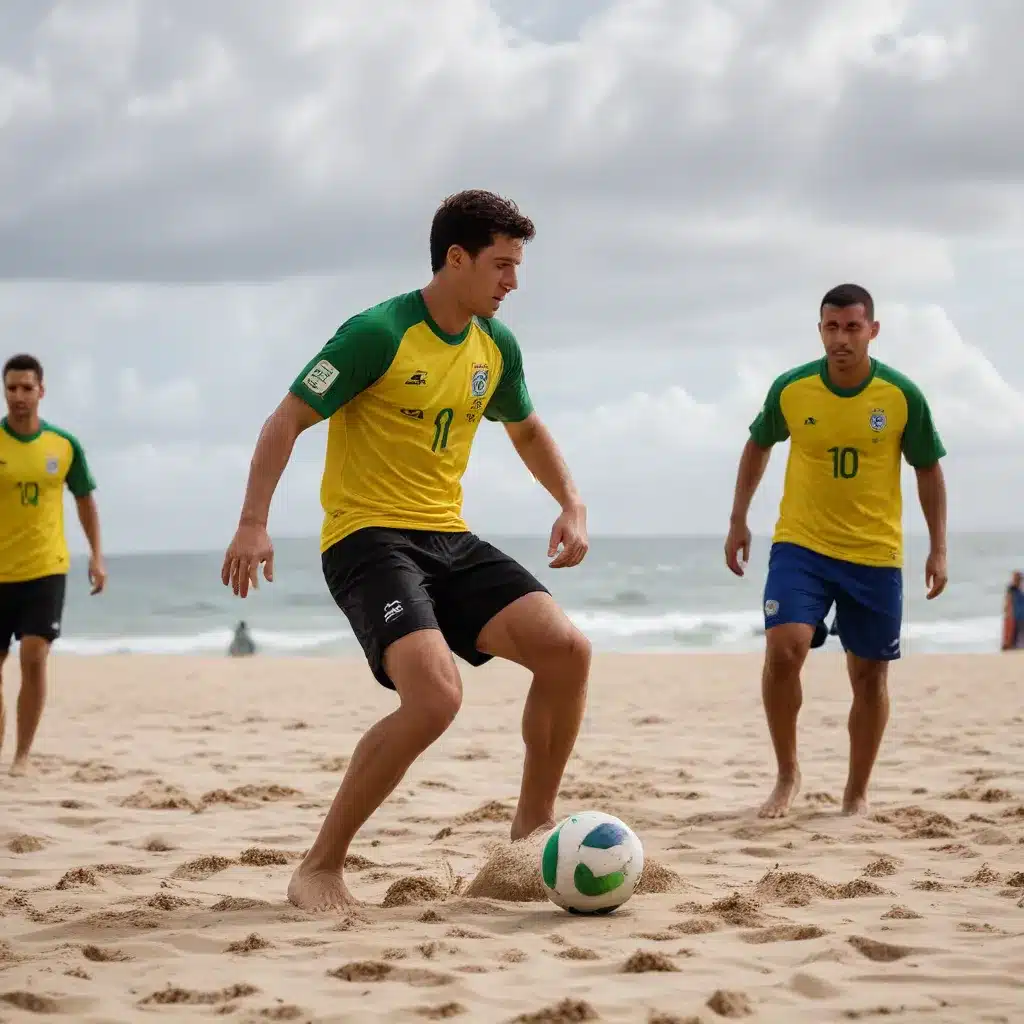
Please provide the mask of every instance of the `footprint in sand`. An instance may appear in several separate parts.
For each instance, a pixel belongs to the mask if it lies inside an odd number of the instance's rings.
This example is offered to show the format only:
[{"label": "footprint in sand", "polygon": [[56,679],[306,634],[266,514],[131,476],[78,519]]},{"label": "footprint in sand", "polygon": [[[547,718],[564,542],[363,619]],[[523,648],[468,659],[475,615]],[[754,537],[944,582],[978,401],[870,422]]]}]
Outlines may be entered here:
[{"label": "footprint in sand", "polygon": [[99,882],[95,872],[86,867],[77,867],[66,872],[54,887],[58,890],[65,890],[89,886],[94,887],[98,886]]},{"label": "footprint in sand", "polygon": [[132,960],[134,958],[129,954],[117,949],[105,949],[92,944],[81,946],[81,951],[84,958],[95,963],[102,963],[125,962]]},{"label": "footprint in sand", "polygon": [[456,1002],[449,1002],[435,1006],[426,1006],[416,1007],[412,1011],[415,1015],[430,1020],[437,1020],[450,1019],[470,1012],[463,1005]]},{"label": "footprint in sand", "polygon": [[659,972],[663,973],[678,972],[679,968],[664,954],[659,952],[646,950],[636,950],[624,963],[621,969],[622,973],[646,973]]},{"label": "footprint in sand", "polygon": [[46,848],[46,841],[34,836],[24,834],[13,837],[8,841],[7,846],[8,850],[14,854],[21,855],[40,852]]},{"label": "footprint in sand", "polygon": [[70,776],[71,781],[81,783],[107,783],[121,780],[126,776],[113,766],[102,762],[86,762]]},{"label": "footprint in sand", "polygon": [[923,915],[903,905],[894,905],[892,908],[881,916],[881,920],[913,920],[922,919]]},{"label": "footprint in sand", "polygon": [[219,789],[207,792],[200,799],[201,806],[207,808],[218,805],[222,805],[240,808],[250,808],[259,806],[264,803],[275,802],[301,797],[303,793],[291,787],[276,784],[258,785],[247,784],[229,790]]},{"label": "footprint in sand", "polygon": [[185,792],[178,787],[165,783],[160,779],[145,783],[139,790],[120,801],[120,806],[127,808],[149,810],[187,810],[193,812],[198,811],[198,807]]},{"label": "footprint in sand", "polygon": [[141,848],[147,852],[158,853],[171,852],[179,848],[168,840],[159,836],[154,836],[144,842]]},{"label": "footprint in sand", "polygon": [[780,925],[740,934],[741,940],[753,944],[762,944],[780,942],[805,941],[820,938],[828,934],[824,929],[814,925],[797,925]]},{"label": "footprint in sand", "polygon": [[706,1006],[721,1017],[730,1018],[739,1018],[752,1015],[755,1009],[749,997],[743,992],[723,990],[719,989],[706,1002]]},{"label": "footprint in sand", "polygon": [[428,987],[439,986],[451,983],[453,978],[449,975],[420,968],[400,968],[384,961],[354,961],[326,972],[328,976],[342,981],[354,983],[375,983],[385,981],[397,981],[419,987]]},{"label": "footprint in sand", "polygon": [[883,856],[867,865],[862,873],[868,877],[884,877],[891,876],[897,873],[899,866],[899,862],[893,858],[887,856]]},{"label": "footprint in sand", "polygon": [[510,1020],[509,1024],[571,1024],[600,1020],[599,1015],[592,1005],[583,1000],[571,999],[567,997],[558,1003],[533,1012],[521,1014]]},{"label": "footprint in sand", "polygon": [[266,939],[254,932],[249,934],[246,938],[231,943],[226,947],[225,952],[239,954],[244,954],[272,948],[272,943]]},{"label": "footprint in sand", "polygon": [[915,948],[882,942],[861,936],[851,936],[848,940],[849,944],[863,956],[871,961],[883,963],[894,962],[918,952]]},{"label": "footprint in sand", "polygon": [[261,867],[287,865],[302,859],[304,854],[263,847],[252,847],[243,851],[239,857],[239,863],[246,866]]},{"label": "footprint in sand", "polygon": [[139,1006],[160,1005],[178,1005],[211,1006],[223,1004],[232,1004],[237,1000],[258,994],[260,990],[251,984],[239,983],[214,991],[190,990],[171,986],[153,993],[139,1001]]},{"label": "footprint in sand", "polygon": [[56,1000],[24,991],[11,991],[0,994],[0,1003],[4,1003],[14,1008],[36,1014],[56,1014],[61,1012],[61,1006]]},{"label": "footprint in sand", "polygon": [[560,959],[572,961],[595,961],[600,959],[599,955],[593,950],[588,948],[576,946],[569,946],[558,951],[554,956]]},{"label": "footprint in sand", "polygon": [[218,855],[206,855],[187,862],[179,866],[172,874],[171,878],[193,881],[204,881],[236,864],[235,860]]}]

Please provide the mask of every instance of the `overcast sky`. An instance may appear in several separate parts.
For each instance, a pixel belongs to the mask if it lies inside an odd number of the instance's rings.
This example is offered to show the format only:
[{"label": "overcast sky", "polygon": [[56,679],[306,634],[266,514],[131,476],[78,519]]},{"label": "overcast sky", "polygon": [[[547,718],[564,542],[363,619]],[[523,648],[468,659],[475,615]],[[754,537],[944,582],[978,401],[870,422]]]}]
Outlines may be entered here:
[{"label": "overcast sky", "polygon": [[[49,387],[43,415],[79,435],[95,468],[108,549],[223,548],[232,536],[256,433],[299,369],[349,314],[429,280],[428,228],[439,199],[463,187],[488,187],[515,198],[539,228],[502,317],[521,339],[530,391],[568,456],[598,533],[724,532],[737,454],[774,375],[821,352],[815,321],[821,293],[840,281],[856,280],[875,292],[882,328],[874,351],[924,388],[947,446],[952,529],[1020,528],[1024,500],[1024,61],[1024,4],[1010,0],[385,0],[5,0],[0,6],[0,328],[4,351],[30,350],[44,359]],[[479,532],[547,532],[556,509],[521,466],[499,425],[483,425],[466,480],[466,517]],[[326,426],[303,436],[272,510],[272,533],[314,534],[319,528],[318,488]],[[779,449],[754,507],[754,527],[771,528],[787,449]],[[907,474],[907,527],[921,529],[912,475]]]}]

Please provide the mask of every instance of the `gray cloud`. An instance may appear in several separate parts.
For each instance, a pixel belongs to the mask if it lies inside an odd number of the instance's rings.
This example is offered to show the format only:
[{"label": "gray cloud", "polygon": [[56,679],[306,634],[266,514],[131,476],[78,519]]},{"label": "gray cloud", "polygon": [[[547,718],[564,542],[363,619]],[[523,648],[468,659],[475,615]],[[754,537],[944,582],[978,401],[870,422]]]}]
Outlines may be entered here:
[{"label": "gray cloud", "polygon": [[[815,303],[838,280],[863,280],[889,311],[877,351],[926,385],[955,443],[949,469],[964,523],[1007,525],[1019,506],[994,501],[990,452],[1015,453],[1024,365],[1014,334],[1019,319],[1024,128],[1016,99],[1024,89],[1015,43],[1024,28],[1024,9],[1005,0],[979,5],[962,0],[721,0],[705,3],[608,0],[436,0],[426,20],[416,0],[378,0],[374,3],[165,0],[7,0],[0,13],[0,332],[6,348],[38,351],[49,369],[48,415],[79,433],[95,459],[114,546],[221,545],[233,525],[255,433],[296,372],[351,312],[426,281],[428,220],[441,196],[481,184],[514,196],[539,226],[505,316],[523,344],[531,387],[589,493],[595,530],[719,529],[730,498],[735,450],[771,375],[816,353]],[[552,511],[495,427],[483,428],[467,481],[467,512],[490,528],[546,528]],[[285,532],[315,532],[322,431],[303,439],[274,509]]]}]

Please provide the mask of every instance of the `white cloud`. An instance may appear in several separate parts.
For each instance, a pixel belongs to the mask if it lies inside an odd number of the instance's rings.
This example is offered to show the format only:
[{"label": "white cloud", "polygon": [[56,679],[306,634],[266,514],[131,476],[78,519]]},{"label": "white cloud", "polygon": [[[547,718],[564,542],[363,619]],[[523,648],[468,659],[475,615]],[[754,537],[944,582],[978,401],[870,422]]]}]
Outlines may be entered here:
[{"label": "white cloud", "polygon": [[[1020,5],[900,0],[606,0],[589,2],[438,0],[424,19],[420,0],[378,0],[373,4],[261,0],[64,0],[45,6],[8,0],[17,15],[0,41],[0,335],[9,349],[38,351],[48,368],[47,415],[80,435],[98,472],[111,545],[227,543],[257,431],[293,376],[348,314],[426,281],[428,220],[443,194],[479,184],[513,195],[539,226],[504,318],[522,339],[530,385],[588,493],[595,530],[717,530],[731,498],[735,452],[772,376],[816,350],[815,309],[820,294],[840,280],[860,280],[875,292],[884,329],[876,351],[922,384],[949,445],[956,513],[965,524],[1002,525],[1015,514],[998,496],[1018,485],[1024,355],[1015,339],[1024,255],[1014,236],[1024,219],[1024,154],[1018,109],[1024,76],[1014,48],[1024,26]],[[546,530],[553,511],[496,426],[484,427],[466,482],[467,512],[481,528]],[[322,430],[303,440],[274,515],[284,532],[316,532]],[[770,521],[776,459],[758,506]],[[997,450],[1004,461],[997,482],[984,477]]]}]

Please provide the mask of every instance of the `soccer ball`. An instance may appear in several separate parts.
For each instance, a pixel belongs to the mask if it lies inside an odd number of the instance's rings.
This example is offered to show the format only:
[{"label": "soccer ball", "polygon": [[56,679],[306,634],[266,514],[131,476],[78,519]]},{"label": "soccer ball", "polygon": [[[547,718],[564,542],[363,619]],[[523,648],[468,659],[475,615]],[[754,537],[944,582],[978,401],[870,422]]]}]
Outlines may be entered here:
[{"label": "soccer ball", "polygon": [[643,870],[644,856],[642,844],[634,832],[617,817],[598,811],[584,811],[565,818],[551,830],[542,847],[540,861],[542,884],[547,897],[559,907],[576,914],[608,914],[623,904],[632,896]]}]

